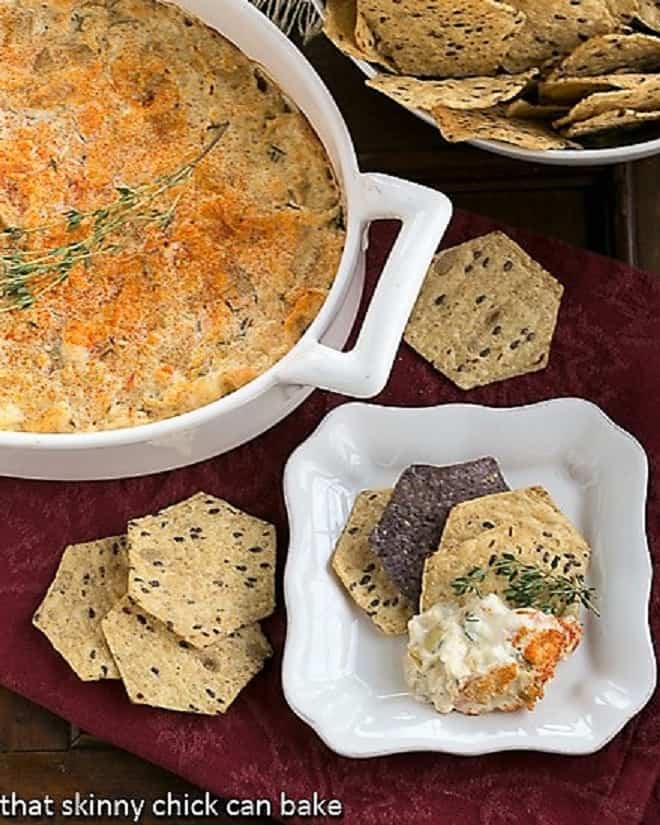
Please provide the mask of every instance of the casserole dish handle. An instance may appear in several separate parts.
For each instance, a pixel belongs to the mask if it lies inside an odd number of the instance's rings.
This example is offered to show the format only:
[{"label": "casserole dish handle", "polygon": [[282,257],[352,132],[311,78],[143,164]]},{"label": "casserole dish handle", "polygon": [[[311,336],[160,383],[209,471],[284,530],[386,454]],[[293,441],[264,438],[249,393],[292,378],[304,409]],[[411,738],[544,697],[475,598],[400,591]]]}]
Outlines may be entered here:
[{"label": "casserole dish handle", "polygon": [[381,219],[399,219],[403,225],[377,284],[354,348],[347,352],[342,352],[317,342],[312,342],[306,351],[280,373],[279,379],[286,383],[312,386],[354,397],[367,398],[378,394],[387,383],[405,327],[433,256],[451,218],[452,208],[448,198],[437,191],[390,176],[379,174],[362,174],[361,179],[365,229],[370,221]]}]

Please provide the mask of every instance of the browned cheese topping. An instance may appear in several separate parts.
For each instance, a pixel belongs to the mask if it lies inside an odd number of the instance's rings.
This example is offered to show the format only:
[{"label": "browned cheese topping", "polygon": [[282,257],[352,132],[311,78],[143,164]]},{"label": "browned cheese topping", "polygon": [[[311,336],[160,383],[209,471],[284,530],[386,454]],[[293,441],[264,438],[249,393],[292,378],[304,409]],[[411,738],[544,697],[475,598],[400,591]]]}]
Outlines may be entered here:
[{"label": "browned cheese topping", "polygon": [[230,393],[267,370],[295,344],[323,304],[336,272],[344,241],[341,195],[326,153],[307,121],[263,71],[220,35],[175,7],[150,0],[2,0],[0,14],[0,429],[42,432],[85,431],[129,426],[175,416]]}]

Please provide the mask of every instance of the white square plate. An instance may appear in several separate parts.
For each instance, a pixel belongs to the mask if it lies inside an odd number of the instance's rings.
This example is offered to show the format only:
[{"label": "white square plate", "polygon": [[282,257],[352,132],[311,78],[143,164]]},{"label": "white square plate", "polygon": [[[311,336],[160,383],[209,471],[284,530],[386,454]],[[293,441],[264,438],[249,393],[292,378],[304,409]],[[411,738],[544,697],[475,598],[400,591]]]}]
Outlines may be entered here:
[{"label": "white square plate", "polygon": [[[366,757],[421,749],[471,755],[516,748],[572,754],[591,753],[605,745],[648,700],[655,686],[656,668],[648,623],[651,568],[645,533],[646,457],[638,442],[608,419],[597,406],[579,399],[559,399],[521,408],[495,409],[469,405],[449,405],[420,409],[386,408],[362,404],[346,404],[330,414],[289,460],[283,481],[292,535],[284,580],[288,627],[283,666],[283,688],[289,705],[335,752],[352,757]],[[451,464],[487,455],[496,457],[510,488],[542,484],[568,516],[583,531],[593,548],[591,583],[598,589],[601,617],[586,616],[585,637],[577,652],[563,664],[535,710],[470,717],[455,713],[443,716],[411,697],[403,680],[402,661],[406,638],[383,636],[348,598],[328,562],[359,490],[392,486],[403,469],[413,463]]]}]

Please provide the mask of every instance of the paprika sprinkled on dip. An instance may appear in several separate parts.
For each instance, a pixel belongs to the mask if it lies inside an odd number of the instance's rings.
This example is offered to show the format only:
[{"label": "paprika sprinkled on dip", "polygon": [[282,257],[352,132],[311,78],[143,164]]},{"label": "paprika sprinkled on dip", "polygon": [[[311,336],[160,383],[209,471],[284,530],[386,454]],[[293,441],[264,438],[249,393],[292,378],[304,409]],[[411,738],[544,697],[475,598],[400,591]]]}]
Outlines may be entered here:
[{"label": "paprika sprinkled on dip", "polygon": [[0,9],[2,79],[0,88],[0,429],[39,432],[89,431],[131,426],[171,417],[227,395],[267,370],[297,342],[323,303],[337,271],[345,237],[341,194],[323,146],[305,119],[263,70],[224,38],[177,7],[152,0],[124,0],[87,5],[74,0],[8,0]]}]

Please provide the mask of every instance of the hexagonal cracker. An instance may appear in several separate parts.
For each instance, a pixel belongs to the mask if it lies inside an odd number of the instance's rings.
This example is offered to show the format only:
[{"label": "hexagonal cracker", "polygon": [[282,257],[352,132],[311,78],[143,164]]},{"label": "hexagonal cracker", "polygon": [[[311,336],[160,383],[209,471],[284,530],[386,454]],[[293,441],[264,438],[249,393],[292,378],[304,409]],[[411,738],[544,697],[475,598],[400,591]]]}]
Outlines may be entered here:
[{"label": "hexagonal cracker", "polygon": [[33,624],[46,635],[53,646],[83,681],[119,678],[119,673],[101,630],[100,621],[126,593],[128,585],[128,562],[125,536],[115,536],[90,542],[66,546],[54,579],[46,595],[33,617]]},{"label": "hexagonal cracker", "polygon": [[123,683],[132,702],[166,709],[213,715],[225,712],[243,688],[261,669],[265,661],[272,653],[270,645],[257,623],[236,631],[203,650],[195,649],[166,628],[164,624],[143,611],[126,596],[103,620],[102,628],[116,661]]},{"label": "hexagonal cracker", "polygon": [[243,512],[224,501],[201,492],[154,515],[130,521],[128,529],[130,574],[128,595],[149,613],[164,622],[168,628],[196,647],[204,648],[237,629],[271,615],[275,605],[275,558],[276,544],[275,527]]},{"label": "hexagonal cracker", "polygon": [[355,603],[367,614],[378,628],[386,634],[401,635],[407,633],[407,625],[414,612],[409,602],[393,583],[382,564],[373,552],[369,544],[369,535],[380,519],[391,496],[392,490],[365,490],[358,494],[348,519],[335,547],[332,559],[332,568]]},{"label": "hexagonal cracker", "polygon": [[465,390],[543,369],[547,364],[563,289],[562,285],[502,232],[494,232],[439,253],[434,259],[405,332],[405,341],[458,386]]}]

